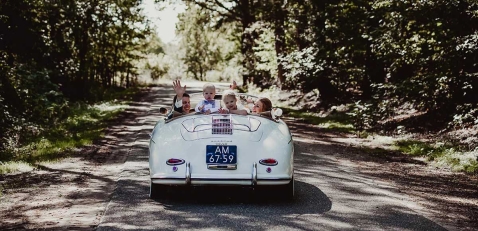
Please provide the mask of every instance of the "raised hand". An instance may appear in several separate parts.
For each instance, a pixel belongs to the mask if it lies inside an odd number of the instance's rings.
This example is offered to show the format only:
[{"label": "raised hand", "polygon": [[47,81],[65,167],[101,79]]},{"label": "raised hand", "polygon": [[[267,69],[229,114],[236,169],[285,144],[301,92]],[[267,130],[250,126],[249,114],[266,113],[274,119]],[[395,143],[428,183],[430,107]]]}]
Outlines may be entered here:
[{"label": "raised hand", "polygon": [[224,108],[219,108],[218,111],[220,114],[228,114],[229,112],[229,110]]},{"label": "raised hand", "polygon": [[181,99],[183,95],[186,91],[186,86],[185,84],[183,88],[181,85],[180,80],[174,80],[173,83],[173,88],[176,93],[176,94],[179,100],[180,99]]},{"label": "raised hand", "polygon": [[237,84],[235,80],[234,79],[231,85],[230,84],[230,89],[233,90],[237,88]]}]

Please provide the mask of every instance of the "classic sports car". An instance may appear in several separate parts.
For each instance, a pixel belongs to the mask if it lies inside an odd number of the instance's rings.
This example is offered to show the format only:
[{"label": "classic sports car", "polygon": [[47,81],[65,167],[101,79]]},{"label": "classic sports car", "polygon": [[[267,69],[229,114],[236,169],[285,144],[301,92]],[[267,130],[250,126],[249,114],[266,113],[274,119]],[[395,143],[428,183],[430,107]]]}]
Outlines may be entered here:
[{"label": "classic sports car", "polygon": [[[294,192],[294,182],[293,167],[294,147],[292,137],[288,127],[276,114],[273,118],[250,114],[246,116],[233,114],[212,114],[208,115],[193,113],[169,119],[160,119],[156,124],[151,134],[149,149],[149,166],[151,183],[150,188],[150,198],[156,198],[161,197],[169,186],[203,186],[207,185],[222,186],[249,186],[266,189],[274,188],[274,194],[278,193],[285,198],[292,199]],[[246,106],[251,106],[251,99],[255,101],[255,96],[243,94],[238,94],[238,101]],[[202,94],[191,94],[191,105],[193,106],[203,98]],[[216,103],[220,103],[221,94],[216,94]]]}]

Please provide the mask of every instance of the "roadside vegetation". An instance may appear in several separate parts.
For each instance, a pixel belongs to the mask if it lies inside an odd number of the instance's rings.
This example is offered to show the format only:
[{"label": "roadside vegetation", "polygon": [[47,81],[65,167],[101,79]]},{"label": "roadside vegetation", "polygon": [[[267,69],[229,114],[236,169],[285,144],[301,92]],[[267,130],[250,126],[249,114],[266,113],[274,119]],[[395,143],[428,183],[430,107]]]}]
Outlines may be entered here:
[{"label": "roadside vegetation", "polygon": [[107,121],[116,116],[122,109],[125,103],[138,93],[139,60],[144,59],[144,51],[160,52],[150,40],[151,27],[139,8],[141,1],[113,1],[109,0],[91,1],[81,1],[4,0],[0,5],[0,174],[31,169],[42,161],[54,161],[69,155],[75,148],[90,144],[101,136]]},{"label": "roadside vegetation", "polygon": [[36,168],[37,165],[43,162],[57,161],[69,156],[78,148],[91,144],[104,136],[104,130],[115,117],[127,107],[128,101],[138,94],[139,88],[130,88],[130,89],[112,93],[109,97],[118,97],[117,94],[121,94],[120,100],[112,100],[100,102],[92,104],[80,103],[76,103],[68,107],[64,120],[58,121],[52,126],[30,127],[29,134],[24,134],[20,137],[24,140],[14,145],[7,146],[0,159],[0,174],[28,171]]},{"label": "roadside vegetation", "polygon": [[[91,127],[91,134],[78,134],[70,123],[86,123],[90,118],[99,119],[96,112],[92,111],[93,105],[108,101],[105,96],[107,92],[119,92],[112,100],[124,94],[114,89],[127,89],[135,85],[141,70],[146,69],[152,79],[193,79],[202,81],[223,82],[238,81],[243,91],[258,92],[271,98],[276,97],[275,105],[286,108],[288,114],[337,132],[356,134],[359,138],[375,135],[400,137],[404,139],[394,144],[395,149],[413,156],[423,157],[435,163],[449,166],[458,171],[477,172],[478,140],[478,20],[478,4],[471,0],[409,1],[378,0],[328,1],[290,0],[257,1],[227,0],[185,0],[179,1],[155,0],[156,4],[184,4],[186,10],[178,16],[177,42],[165,44],[156,34],[161,32],[161,28],[151,28],[140,8],[141,0],[100,0],[96,1],[76,0],[62,2],[33,0],[7,0],[0,3],[0,107],[0,159],[8,159],[14,156],[18,160],[33,158],[32,152],[25,151],[21,154],[12,154],[10,150],[27,150],[32,143],[47,150],[62,144],[39,140],[30,134],[58,135],[61,128],[79,143],[66,145],[73,146],[88,142],[98,129]],[[84,117],[75,107],[89,115]]]},{"label": "roadside vegetation", "polygon": [[[478,173],[478,150],[473,142],[461,142],[453,135],[459,131],[451,129],[440,131],[443,133],[430,133],[424,134],[420,132],[414,132],[406,127],[412,127],[414,122],[413,119],[410,125],[404,123],[391,127],[388,123],[393,123],[397,122],[389,119],[381,121],[382,117],[373,117],[375,109],[371,108],[371,105],[364,105],[359,102],[332,106],[325,108],[316,108],[321,105],[317,100],[311,99],[313,94],[306,96],[296,91],[281,91],[274,88],[270,89],[262,89],[250,84],[247,88],[250,93],[272,99],[274,105],[283,109],[285,115],[308,124],[317,125],[323,132],[329,132],[353,135],[359,138],[366,139],[372,138],[390,140],[385,142],[386,146],[378,149],[370,149],[366,147],[362,148],[364,152],[383,157],[390,155],[395,155],[397,152],[408,155],[413,158],[419,158],[434,166],[474,174]],[[415,116],[412,110],[403,107],[399,110],[404,114],[400,116],[395,115],[401,120]],[[472,130],[470,133],[477,132]]]},{"label": "roadside vegetation", "polygon": [[[381,156],[398,152],[414,157],[421,158],[433,165],[437,167],[449,168],[455,171],[460,171],[470,173],[478,173],[478,151],[476,148],[472,150],[466,146],[449,137],[430,134],[427,137],[419,133],[415,134],[408,133],[400,128],[392,131],[382,131],[371,129],[364,129],[364,121],[356,118],[357,114],[352,105],[345,107],[339,106],[346,111],[337,111],[337,107],[333,107],[327,112],[310,112],[283,107],[285,115],[303,120],[306,123],[316,125],[324,131],[337,133],[351,134],[364,139],[371,137],[375,139],[379,139],[384,136],[393,137],[394,140],[384,149],[379,150]],[[364,150],[366,152],[377,154],[377,150]]]}]

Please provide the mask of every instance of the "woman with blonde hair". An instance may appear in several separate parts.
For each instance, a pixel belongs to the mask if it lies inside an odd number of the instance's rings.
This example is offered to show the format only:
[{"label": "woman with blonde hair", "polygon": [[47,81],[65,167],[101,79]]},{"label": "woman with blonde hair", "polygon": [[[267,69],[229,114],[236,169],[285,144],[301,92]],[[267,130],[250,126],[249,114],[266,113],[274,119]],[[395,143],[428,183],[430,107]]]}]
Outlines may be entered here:
[{"label": "woman with blonde hair", "polygon": [[234,114],[245,115],[249,114],[247,110],[242,104],[238,103],[237,97],[234,91],[230,90],[227,90],[223,92],[222,97],[223,102],[226,107],[227,108],[221,109],[218,111],[223,114],[229,113]]}]

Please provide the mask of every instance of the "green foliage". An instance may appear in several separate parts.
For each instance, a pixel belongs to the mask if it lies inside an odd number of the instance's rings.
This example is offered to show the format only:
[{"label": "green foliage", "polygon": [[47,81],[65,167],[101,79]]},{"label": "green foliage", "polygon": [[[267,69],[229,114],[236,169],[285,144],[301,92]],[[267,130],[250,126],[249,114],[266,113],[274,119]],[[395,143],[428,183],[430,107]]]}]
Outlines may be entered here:
[{"label": "green foliage", "polygon": [[124,109],[125,105],[114,103],[102,103],[91,106],[77,102],[76,104],[70,105],[66,119],[55,124],[55,126],[43,130],[34,135],[32,135],[18,147],[14,146],[9,149],[0,156],[0,174],[11,172],[25,165],[32,166],[42,161],[49,161],[68,156],[68,153],[74,148],[90,144],[102,136],[108,122]]},{"label": "green foliage", "polygon": [[[224,81],[237,80],[242,68],[240,65],[241,59],[241,55],[238,51],[237,38],[237,30],[234,22],[226,22],[215,19],[216,14],[208,10],[202,10],[193,4],[187,4],[186,11],[178,16],[179,21],[176,26],[177,32],[178,43],[174,42],[162,45],[164,53],[158,54],[147,52],[147,59],[144,65],[147,69],[151,70],[151,77],[155,79],[160,77],[173,79],[182,78],[191,78],[199,80],[212,81]],[[151,38],[151,42],[155,41]]]},{"label": "green foliage", "polygon": [[456,146],[451,145],[447,145],[440,143],[431,144],[419,141],[413,140],[403,140],[397,142],[394,144],[398,149],[400,151],[406,154],[419,157],[426,157],[428,161],[432,161],[439,166],[449,167],[456,171],[463,171],[471,173],[475,173],[478,172],[478,149],[473,150],[468,152],[459,150]]},{"label": "green foliage", "polygon": [[429,144],[420,141],[412,140],[405,140],[403,141],[399,141],[395,144],[401,152],[414,156],[426,156],[430,158],[434,158],[441,155],[445,152],[446,148],[442,146],[438,148],[435,148]]},{"label": "green foliage", "polygon": [[351,111],[352,112],[350,112],[346,114],[350,115],[354,122],[353,123],[354,127],[359,131],[363,131],[372,128],[377,120],[376,117],[374,105],[369,103],[362,103],[361,101],[357,101],[354,105]]},{"label": "green foliage", "polygon": [[456,109],[457,110],[455,115],[453,116],[453,120],[450,124],[451,126],[460,128],[461,127],[469,127],[478,126],[478,107],[475,106],[477,105],[469,104],[464,104],[462,105],[458,105]]},{"label": "green foliage", "polygon": [[[9,161],[7,162],[0,162],[0,174],[5,174],[18,172],[25,171],[30,171],[34,169],[32,165],[24,162],[22,161]],[[1,196],[2,187],[0,184],[0,198]]]},{"label": "green foliage", "polygon": [[[277,75],[277,54],[275,48],[275,42],[273,29],[269,24],[262,22],[256,22],[249,27],[246,31],[246,33],[253,33],[258,34],[258,38],[255,41],[255,43],[252,48],[255,62],[253,69],[260,72],[268,72],[267,76],[271,76],[273,78]],[[267,79],[264,81],[273,81],[273,79]]]},{"label": "green foliage", "polygon": [[327,130],[335,132],[350,133],[354,132],[354,127],[352,124],[352,119],[347,113],[343,112],[334,112],[327,115],[322,115],[315,113],[306,112],[302,111],[285,108],[283,108],[285,115],[297,118],[301,118],[306,122],[310,124],[317,125],[321,128]]},{"label": "green foliage", "polygon": [[263,89],[273,86],[298,90],[305,93],[320,91],[320,102],[325,109],[334,103],[355,104],[351,113],[355,129],[364,132],[377,126],[378,121],[390,119],[402,105],[411,105],[415,109],[431,114],[435,120],[449,122],[447,129],[477,129],[478,113],[478,5],[475,0],[401,1],[384,0],[318,1],[290,0],[286,1],[184,0],[188,7],[177,26],[181,39],[180,44],[164,44],[156,37],[150,35],[149,25],[139,8],[140,0],[75,0],[67,1],[5,0],[0,3],[0,105],[0,154],[7,147],[19,146],[28,136],[33,136],[66,118],[68,112],[67,107],[78,101],[94,102],[103,99],[110,88],[133,86],[138,73],[137,66],[139,60],[146,58],[144,66],[151,70],[151,77],[181,78],[187,76],[202,80],[225,81],[242,78],[245,87],[250,82]]},{"label": "green foliage", "polygon": [[188,5],[187,10],[179,16],[180,21],[178,25],[177,24],[178,31],[181,37],[181,44],[184,48],[185,56],[184,54],[183,61],[188,67],[187,72],[193,75],[195,79],[204,81],[208,72],[216,69],[217,66],[222,60],[220,47],[216,41],[221,34],[206,25],[211,24],[211,18],[207,11],[202,11],[194,5]]},{"label": "green foliage", "polygon": [[141,0],[123,0],[119,1],[105,0],[88,1],[84,0],[60,1],[18,0],[6,0],[0,2],[0,73],[0,153],[8,153],[8,149],[17,148],[33,137],[57,125],[66,119],[74,102],[94,102],[103,100],[110,89],[133,86],[137,75],[136,62],[142,58],[141,50],[158,53],[162,51],[159,42],[146,47],[143,41],[150,32],[148,24],[140,9]]},{"label": "green foliage", "polygon": [[307,86],[310,82],[314,82],[316,78],[319,78],[319,73],[324,70],[323,63],[316,61],[317,53],[318,53],[317,48],[313,47],[309,47],[299,51],[294,51],[290,52],[287,56],[280,58],[283,66],[286,71],[286,86],[294,86],[295,88],[304,90],[308,89],[310,90]]},{"label": "green foliage", "polygon": [[[333,2],[295,0],[287,1],[240,1],[186,0],[195,4],[218,18],[218,21],[237,21],[241,27],[241,54],[243,55],[244,81],[253,78],[255,84],[266,86],[272,83],[278,83],[280,87],[288,87],[302,90],[306,92],[318,89],[321,93],[322,101],[326,102],[337,99],[343,102],[362,100],[377,105],[379,101],[388,100],[390,105],[410,103],[420,110],[448,111],[454,109],[456,103],[478,105],[477,91],[478,87],[477,72],[478,42],[476,13],[478,6],[474,1],[401,1],[379,0],[369,1],[361,0]],[[391,90],[385,96],[377,93],[384,84]]]}]

